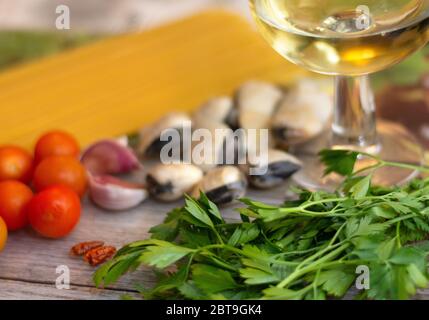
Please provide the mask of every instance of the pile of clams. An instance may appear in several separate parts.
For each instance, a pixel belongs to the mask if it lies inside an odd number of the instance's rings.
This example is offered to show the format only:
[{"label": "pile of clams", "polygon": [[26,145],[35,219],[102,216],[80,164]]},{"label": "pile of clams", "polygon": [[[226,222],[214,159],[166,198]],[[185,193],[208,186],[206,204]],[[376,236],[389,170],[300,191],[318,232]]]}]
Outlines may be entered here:
[{"label": "pile of clams", "polygon": [[[264,82],[256,81],[247,82],[237,89],[233,97],[224,96],[212,98],[191,114],[179,113],[168,114],[151,125],[144,128],[139,132],[138,145],[134,148],[141,162],[151,159],[157,163],[149,168],[143,184],[140,188],[145,190],[144,195],[149,195],[158,201],[167,202],[175,201],[187,194],[197,197],[202,190],[212,201],[219,205],[226,205],[244,196],[249,186],[258,189],[268,189],[277,187],[283,184],[302,167],[300,160],[286,151],[289,147],[307,143],[322,133],[330,122],[333,110],[332,96],[324,82],[317,80],[301,80],[295,87],[287,88]],[[268,148],[260,149],[258,144],[249,143],[247,139],[235,139],[237,131],[246,132],[252,128],[258,138],[262,139],[262,131],[268,129]],[[186,134],[194,134],[201,128],[205,129],[213,140],[209,151],[201,150],[201,145],[193,140],[186,144]],[[165,146],[179,144],[179,153],[170,152],[172,163],[163,164],[160,154]],[[202,161],[195,160],[195,155],[203,154]],[[173,135],[169,136],[168,131],[177,135],[179,139],[174,139]],[[228,147],[228,142],[234,141],[232,149]],[[129,153],[129,147],[123,146],[126,150],[125,154]],[[135,192],[136,185],[128,188]],[[144,200],[140,191],[140,201]],[[96,202],[100,205],[99,196]],[[86,162],[91,163],[87,158]]]}]

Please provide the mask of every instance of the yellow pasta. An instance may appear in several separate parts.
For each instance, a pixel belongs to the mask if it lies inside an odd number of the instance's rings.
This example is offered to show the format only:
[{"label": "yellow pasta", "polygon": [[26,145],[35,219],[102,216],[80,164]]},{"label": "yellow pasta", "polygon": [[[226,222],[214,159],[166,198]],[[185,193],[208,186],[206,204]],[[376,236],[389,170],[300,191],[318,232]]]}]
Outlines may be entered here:
[{"label": "yellow pasta", "polygon": [[232,14],[219,11],[211,11],[154,30],[115,37],[13,69],[0,74],[0,144],[11,143],[31,147],[39,134],[52,128],[61,128],[74,133],[83,145],[103,137],[114,136],[133,131],[158,118],[167,111],[178,110],[186,111],[196,107],[206,99],[216,95],[229,94],[244,81],[252,78],[287,83],[304,72],[276,54],[260,37],[246,21]]}]

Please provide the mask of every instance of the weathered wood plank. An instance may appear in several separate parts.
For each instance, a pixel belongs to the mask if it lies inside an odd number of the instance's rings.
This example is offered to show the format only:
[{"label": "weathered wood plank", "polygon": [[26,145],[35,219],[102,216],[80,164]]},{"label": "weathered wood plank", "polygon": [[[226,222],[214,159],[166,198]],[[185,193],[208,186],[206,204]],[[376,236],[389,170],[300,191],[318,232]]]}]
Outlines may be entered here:
[{"label": "weathered wood plank", "polygon": [[120,299],[120,296],[131,293],[124,291],[104,290],[87,287],[81,287],[73,286],[68,290],[61,290],[57,289],[52,285],[30,283],[18,281],[0,279],[0,300],[61,300],[65,299],[70,300],[97,300],[101,299],[106,300],[115,300]]},{"label": "weathered wood plank", "polygon": [[[429,300],[429,287],[428,289],[420,290],[417,293],[413,298],[413,300]],[[343,300],[353,300],[355,296],[359,293],[357,289],[356,288],[352,288],[345,296]]]},{"label": "weathered wood plank", "polygon": [[414,296],[414,300],[429,300],[429,287],[428,289],[420,290],[419,291],[415,297]]},{"label": "weathered wood plank", "polygon": [[[7,247],[0,257],[0,278],[11,279],[16,279],[49,283],[54,283],[57,277],[56,270],[57,266],[64,265],[69,267],[71,274],[71,283],[78,285],[92,285],[91,276],[95,269],[89,266],[79,258],[69,256],[70,247],[79,242],[91,240],[102,240],[109,244],[119,247],[131,241],[146,238],[148,229],[153,225],[161,222],[166,209],[154,203],[148,202],[147,204],[125,213],[106,213],[86,203],[79,226],[70,236],[59,240],[48,240],[39,236],[29,229],[11,234],[9,238]],[[132,287],[132,282],[144,279],[150,279],[150,273],[143,271],[121,281],[115,287],[125,289]]]}]

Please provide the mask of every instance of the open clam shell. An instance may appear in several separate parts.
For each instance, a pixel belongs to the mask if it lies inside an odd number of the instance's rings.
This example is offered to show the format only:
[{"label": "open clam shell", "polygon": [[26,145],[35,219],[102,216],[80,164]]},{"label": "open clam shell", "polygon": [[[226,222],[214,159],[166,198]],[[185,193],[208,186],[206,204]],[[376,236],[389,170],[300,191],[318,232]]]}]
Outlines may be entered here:
[{"label": "open clam shell", "polygon": [[290,146],[306,142],[322,133],[325,128],[329,125],[333,112],[333,100],[332,95],[322,88],[319,83],[311,81],[301,81],[296,88],[291,89],[285,96],[280,103],[277,110],[272,118],[271,125],[271,133],[278,146],[282,148],[287,148]]},{"label": "open clam shell", "polygon": [[161,135],[167,133],[171,130],[171,133],[178,133],[180,138],[177,142],[178,146],[176,147],[180,147],[183,130],[187,129],[191,130],[191,126],[192,122],[190,117],[184,113],[172,113],[163,117],[158,121],[152,125],[142,129],[140,132],[140,142],[138,148],[138,153],[143,156],[155,157],[159,157],[162,148],[169,143],[172,143],[171,139],[166,141],[161,140]]},{"label": "open clam shell", "polygon": [[283,90],[276,86],[268,83],[256,81],[251,81],[244,84],[237,90],[235,98],[238,111],[238,124],[240,128],[247,129],[264,129],[269,128],[270,122],[278,104],[284,95]]},{"label": "open clam shell", "polygon": [[203,178],[203,173],[201,169],[193,165],[185,164],[160,164],[153,167],[149,172],[146,178],[146,185],[149,192],[155,199],[166,202],[174,201],[180,199],[185,193],[190,192],[195,185]]},{"label": "open clam shell", "polygon": [[197,122],[194,122],[194,130],[193,135],[195,139],[192,143],[191,149],[192,153],[192,162],[199,167],[205,172],[206,172],[220,165],[235,165],[245,156],[246,150],[246,142],[245,135],[240,131],[234,131],[225,124],[206,121],[201,121]]},{"label": "open clam shell", "polygon": [[260,189],[270,189],[279,186],[288,180],[291,176],[302,168],[302,163],[295,157],[281,150],[271,149],[266,153],[266,156],[258,155],[258,157],[249,157],[247,164],[240,167],[246,175],[251,186]]},{"label": "open clam shell", "polygon": [[198,197],[200,192],[204,192],[210,200],[219,205],[223,205],[231,203],[238,199],[243,197],[246,193],[247,187],[247,182],[245,177],[241,171],[237,167],[231,166],[222,166],[209,171],[204,177],[194,188],[192,194],[194,197]]},{"label": "open clam shell", "polygon": [[209,100],[205,103],[193,113],[193,120],[197,123],[202,123],[206,122],[219,123],[224,124],[233,129],[237,129],[237,110],[235,107],[233,99],[229,97],[218,97]]}]

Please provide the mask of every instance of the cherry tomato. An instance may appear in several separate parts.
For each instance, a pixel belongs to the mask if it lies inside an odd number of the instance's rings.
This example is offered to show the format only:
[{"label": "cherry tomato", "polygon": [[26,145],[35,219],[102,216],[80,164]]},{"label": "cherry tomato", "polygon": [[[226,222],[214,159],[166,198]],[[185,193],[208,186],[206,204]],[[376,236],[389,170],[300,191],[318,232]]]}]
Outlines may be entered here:
[{"label": "cherry tomato", "polygon": [[31,155],[25,150],[19,147],[13,146],[4,146],[0,148],[0,181],[9,180],[18,180],[27,183],[31,180],[32,176],[33,168],[33,159]]},{"label": "cherry tomato", "polygon": [[59,131],[58,130],[49,132],[40,137],[36,144],[35,151],[35,160],[37,164],[44,159],[51,156],[69,156],[77,158],[80,152],[80,148],[78,143],[74,137],[67,132]]},{"label": "cherry tomato", "polygon": [[86,170],[82,164],[75,158],[67,156],[53,156],[43,160],[36,168],[33,179],[33,185],[37,191],[41,191],[50,186],[59,184],[67,186],[76,192],[79,196],[83,196],[87,188],[87,175]]},{"label": "cherry tomato", "polygon": [[6,224],[2,218],[0,216],[0,252],[4,249],[7,239],[8,233]]},{"label": "cherry tomato", "polygon": [[12,231],[20,229],[26,226],[28,222],[26,214],[26,207],[33,196],[33,193],[29,187],[18,181],[11,180],[7,181],[0,182],[0,215],[3,219],[6,224],[9,231]]},{"label": "cherry tomato", "polygon": [[80,199],[73,190],[65,186],[59,185],[55,186],[51,186],[38,194],[36,194],[27,206],[27,212],[29,221],[34,230],[41,234],[43,236],[50,238],[58,238],[66,236],[72,231],[79,221],[80,217],[81,209]]}]

